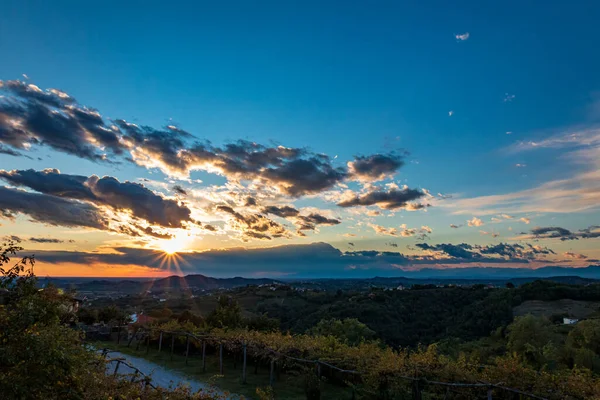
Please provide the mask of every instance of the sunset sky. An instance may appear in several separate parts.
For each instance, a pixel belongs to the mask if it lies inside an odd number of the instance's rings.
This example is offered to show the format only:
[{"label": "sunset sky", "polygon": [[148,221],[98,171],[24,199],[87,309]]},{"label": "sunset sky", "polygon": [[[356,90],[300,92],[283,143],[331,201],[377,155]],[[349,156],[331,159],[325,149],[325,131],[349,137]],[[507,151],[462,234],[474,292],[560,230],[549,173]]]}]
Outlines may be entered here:
[{"label": "sunset sky", "polygon": [[351,276],[402,275],[403,270],[468,266],[540,267],[593,265],[600,259],[600,49],[600,3],[579,1],[431,2],[287,2],[140,2],[134,6],[109,1],[98,3],[7,0],[0,15],[0,237],[15,237],[38,259],[37,274],[60,276],[139,276],[198,273],[214,276]]}]

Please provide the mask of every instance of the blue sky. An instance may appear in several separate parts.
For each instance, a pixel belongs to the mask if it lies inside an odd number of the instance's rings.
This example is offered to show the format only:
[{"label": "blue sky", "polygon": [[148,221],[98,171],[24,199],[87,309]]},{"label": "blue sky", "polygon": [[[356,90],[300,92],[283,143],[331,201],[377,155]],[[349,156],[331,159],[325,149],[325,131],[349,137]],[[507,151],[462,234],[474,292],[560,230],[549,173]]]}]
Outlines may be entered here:
[{"label": "blue sky", "polygon": [[[600,57],[595,50],[600,44],[599,5],[594,2],[501,2],[404,2],[225,2],[169,2],[104,2],[100,6],[73,2],[6,1],[0,14],[0,79],[59,89],[76,99],[78,105],[97,109],[106,122],[120,119],[154,128],[174,125],[218,147],[241,139],[272,147],[304,148],[329,155],[332,167],[344,168],[358,156],[399,153],[404,164],[380,180],[349,180],[303,196],[264,198],[254,211],[223,197],[212,197],[210,206],[198,201],[213,184],[212,192],[237,179],[225,173],[191,168],[188,177],[199,182],[181,181],[181,185],[197,194],[181,199],[172,191],[175,177],[160,168],[147,168],[139,162],[116,164],[90,161],[40,142],[22,153],[32,158],[0,154],[0,170],[57,169],[63,174],[108,177],[142,184],[165,198],[184,202],[218,227],[217,233],[195,231],[185,244],[185,250],[270,246],[324,241],[343,251],[392,250],[419,256],[452,256],[437,250],[414,248],[415,243],[469,243],[482,246],[525,243],[550,248],[557,254],[539,260],[529,257],[531,266],[564,262],[566,252],[588,257],[567,257],[570,263],[588,264],[599,256],[596,236],[575,239],[577,232],[600,223],[595,200],[598,195],[597,159],[600,143],[596,129],[600,113]],[[261,206],[284,204],[322,214],[341,223],[320,226],[305,236],[250,240],[231,225],[230,216],[210,217],[218,205],[228,204],[240,212],[258,213]],[[77,229],[34,219],[24,210],[15,211],[0,228],[0,234],[60,238],[62,243],[29,243],[24,247],[44,251],[113,251],[115,245],[162,248],[156,241],[85,227],[86,242],[67,242]],[[392,189],[391,184],[430,192],[425,210],[385,209],[373,204],[367,207],[337,207],[344,189],[359,194]],[[575,236],[550,235],[558,231],[531,231],[535,228],[563,227]],[[6,186],[32,193],[34,188],[5,179]],[[53,265],[48,270],[66,274],[71,270]],[[484,225],[467,226],[474,216]],[[6,89],[5,100],[20,97]],[[246,191],[253,184],[246,179],[242,184]],[[381,212],[379,216],[367,216],[368,210]],[[503,194],[505,198],[483,198]]]}]

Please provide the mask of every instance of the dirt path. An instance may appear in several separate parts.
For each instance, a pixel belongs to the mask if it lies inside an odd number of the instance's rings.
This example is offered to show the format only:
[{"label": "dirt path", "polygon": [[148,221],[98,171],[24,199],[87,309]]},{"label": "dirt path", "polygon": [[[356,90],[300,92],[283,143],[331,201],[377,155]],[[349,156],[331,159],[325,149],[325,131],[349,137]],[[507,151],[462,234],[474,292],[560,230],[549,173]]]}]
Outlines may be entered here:
[{"label": "dirt path", "polygon": [[[151,376],[153,385],[164,388],[174,387],[180,384],[189,386],[194,393],[200,390],[207,390],[211,389],[217,393],[222,394],[223,392],[210,387],[208,384],[192,379],[182,374],[165,368],[157,364],[148,361],[142,358],[129,355],[116,351],[112,351],[107,355],[111,358],[123,358],[129,363],[140,370],[143,374]],[[118,370],[119,374],[130,374],[136,372],[124,364],[121,364]],[[106,370],[111,374],[114,370],[114,363],[110,363]],[[227,398],[238,400],[241,396],[232,394]]]}]

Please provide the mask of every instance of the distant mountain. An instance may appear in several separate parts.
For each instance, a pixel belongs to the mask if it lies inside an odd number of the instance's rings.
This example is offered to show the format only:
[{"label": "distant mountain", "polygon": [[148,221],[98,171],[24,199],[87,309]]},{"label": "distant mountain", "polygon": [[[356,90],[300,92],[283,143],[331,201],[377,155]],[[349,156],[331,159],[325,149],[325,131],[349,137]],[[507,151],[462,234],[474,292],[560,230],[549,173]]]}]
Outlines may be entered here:
[{"label": "distant mountain", "polygon": [[410,278],[450,278],[473,279],[504,279],[524,277],[533,278],[543,278],[565,276],[577,276],[583,278],[600,279],[600,266],[596,265],[592,265],[587,267],[579,268],[555,266],[542,267],[537,269],[523,268],[476,267],[435,269],[433,268],[425,268],[420,270],[410,271],[404,271],[403,275]]},{"label": "distant mountain", "polygon": [[198,274],[183,276],[171,276],[153,281],[142,283],[144,290],[156,290],[179,289],[193,288],[206,290],[222,288],[230,288],[251,285],[256,285],[278,283],[282,283],[275,280],[264,278],[256,279],[239,277],[227,278],[213,278]]}]

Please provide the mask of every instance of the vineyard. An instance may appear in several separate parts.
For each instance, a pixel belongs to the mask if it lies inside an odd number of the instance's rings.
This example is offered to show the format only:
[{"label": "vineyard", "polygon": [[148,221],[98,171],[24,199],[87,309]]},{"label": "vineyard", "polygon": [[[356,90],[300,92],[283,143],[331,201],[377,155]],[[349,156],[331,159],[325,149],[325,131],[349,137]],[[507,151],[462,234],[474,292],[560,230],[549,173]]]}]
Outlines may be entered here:
[{"label": "vineyard", "polygon": [[[600,398],[600,382],[587,371],[574,370],[552,373],[534,370],[523,365],[516,358],[508,357],[500,359],[493,365],[480,365],[477,361],[464,357],[454,360],[439,354],[435,346],[421,347],[414,351],[402,350],[396,351],[376,343],[362,343],[357,346],[348,346],[331,337],[258,332],[254,331],[214,329],[209,333],[185,329],[191,327],[171,322],[150,328],[139,328],[127,341],[127,345],[141,352],[169,352],[172,360],[174,354],[205,370],[208,356],[218,359],[214,373],[221,375],[238,374],[241,382],[246,383],[250,361],[256,368],[269,369],[269,386],[282,375],[301,376],[305,384],[306,398],[313,399],[321,398],[321,391],[325,383],[349,390],[348,398],[383,399],[528,399],[581,399]],[[224,357],[233,358],[235,366],[239,362],[241,371],[224,370]],[[120,332],[115,340],[121,341]]]}]

